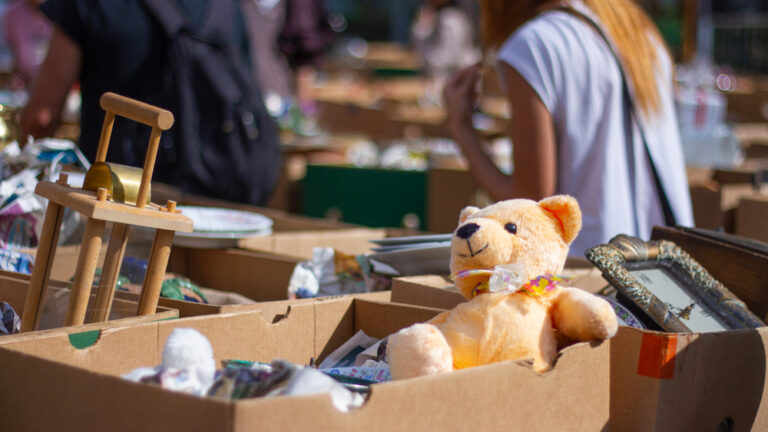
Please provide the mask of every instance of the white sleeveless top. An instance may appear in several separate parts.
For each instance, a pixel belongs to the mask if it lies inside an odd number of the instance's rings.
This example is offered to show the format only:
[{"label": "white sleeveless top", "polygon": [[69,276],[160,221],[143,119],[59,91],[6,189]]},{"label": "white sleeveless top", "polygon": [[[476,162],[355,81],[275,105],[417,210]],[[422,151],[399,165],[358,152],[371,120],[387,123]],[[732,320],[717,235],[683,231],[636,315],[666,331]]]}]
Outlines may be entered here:
[{"label": "white sleeveless top", "polygon": [[[582,256],[585,249],[607,242],[615,235],[622,233],[649,240],[653,225],[665,225],[651,169],[638,129],[631,126],[629,111],[623,96],[621,75],[615,59],[605,42],[588,23],[564,11],[548,11],[525,24],[508,38],[497,53],[497,60],[508,64],[524,78],[539,96],[553,117],[557,147],[558,166],[556,193],[573,195],[579,202],[583,216],[583,228],[571,247],[570,256]],[[648,145],[678,224],[692,227],[693,217],[673,97],[671,64],[664,54],[660,59],[659,85],[662,109],[654,118],[642,120]],[[629,152],[628,135],[633,134],[634,150]]]}]

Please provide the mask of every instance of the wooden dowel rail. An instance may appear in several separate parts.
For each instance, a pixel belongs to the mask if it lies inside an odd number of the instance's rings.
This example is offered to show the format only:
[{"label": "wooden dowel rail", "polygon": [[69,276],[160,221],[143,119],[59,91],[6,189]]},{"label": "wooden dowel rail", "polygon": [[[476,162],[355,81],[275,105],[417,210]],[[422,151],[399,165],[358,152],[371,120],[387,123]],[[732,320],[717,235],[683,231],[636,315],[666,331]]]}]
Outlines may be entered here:
[{"label": "wooden dowel rail", "polygon": [[173,125],[174,121],[173,115],[170,111],[119,95],[111,92],[108,92],[101,96],[100,103],[101,107],[105,110],[149,126],[163,130],[167,130]]}]

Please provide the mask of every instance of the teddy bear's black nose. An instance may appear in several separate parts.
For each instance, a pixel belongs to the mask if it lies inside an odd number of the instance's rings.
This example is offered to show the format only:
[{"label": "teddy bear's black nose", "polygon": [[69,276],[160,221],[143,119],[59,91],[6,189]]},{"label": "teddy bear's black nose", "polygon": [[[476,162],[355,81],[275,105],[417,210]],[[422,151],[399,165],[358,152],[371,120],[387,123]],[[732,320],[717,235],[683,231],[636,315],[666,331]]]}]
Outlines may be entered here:
[{"label": "teddy bear's black nose", "polygon": [[473,223],[469,223],[459,228],[456,232],[457,236],[462,239],[467,239],[473,235],[473,234],[480,229],[480,225]]}]

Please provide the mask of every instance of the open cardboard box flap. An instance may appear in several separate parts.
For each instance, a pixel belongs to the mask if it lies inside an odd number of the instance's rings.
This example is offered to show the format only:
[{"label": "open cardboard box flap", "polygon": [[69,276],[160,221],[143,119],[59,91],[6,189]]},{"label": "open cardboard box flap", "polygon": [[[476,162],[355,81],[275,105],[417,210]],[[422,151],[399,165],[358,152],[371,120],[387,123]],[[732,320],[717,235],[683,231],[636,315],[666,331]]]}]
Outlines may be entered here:
[{"label": "open cardboard box flap", "polygon": [[[160,320],[177,318],[179,314],[177,310],[159,305],[154,314],[137,316],[138,302],[117,298],[113,300],[109,320],[105,322],[94,323],[90,321],[90,312],[95,303],[95,293],[90,296],[86,317],[86,324],[78,326],[62,327],[67,306],[69,292],[64,288],[69,285],[64,282],[50,281],[41,309],[40,330],[0,337],[0,345],[20,340],[32,340],[43,335],[79,333],[92,330],[104,329],[117,326],[126,326]],[[4,271],[0,271],[0,301],[8,302],[21,317],[29,287],[30,275]]]},{"label": "open cardboard box flap", "polygon": [[293,304],[286,302],[264,303],[261,311],[184,319],[102,331],[93,346],[78,350],[62,335],[0,346],[0,362],[4,370],[0,377],[0,387],[16,390],[0,394],[0,414],[9,430],[23,429],[48,430],[214,430],[237,431],[264,430],[382,430],[507,431],[511,425],[522,430],[601,430],[608,424],[609,370],[609,344],[577,344],[561,352],[554,370],[544,375],[534,373],[527,362],[507,362],[440,375],[374,385],[365,406],[345,414],[334,409],[328,395],[225,401],[181,395],[149,385],[127,382],[116,376],[137,367],[159,365],[164,340],[175,327],[195,327],[210,339],[217,359],[240,359],[266,361],[280,358],[306,365],[310,358],[321,359],[361,329],[379,339],[410,324],[427,320],[440,310],[344,298],[330,301]]}]

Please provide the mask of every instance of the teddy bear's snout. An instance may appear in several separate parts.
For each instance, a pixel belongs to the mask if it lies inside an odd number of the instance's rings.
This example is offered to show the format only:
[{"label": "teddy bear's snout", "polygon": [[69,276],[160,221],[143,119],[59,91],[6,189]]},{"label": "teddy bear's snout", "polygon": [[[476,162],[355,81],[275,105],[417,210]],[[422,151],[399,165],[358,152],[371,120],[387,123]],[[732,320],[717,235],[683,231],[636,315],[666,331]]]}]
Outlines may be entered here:
[{"label": "teddy bear's snout", "polygon": [[479,225],[475,223],[468,223],[459,228],[456,232],[456,235],[460,238],[465,240],[469,238],[476,232],[480,229]]}]

